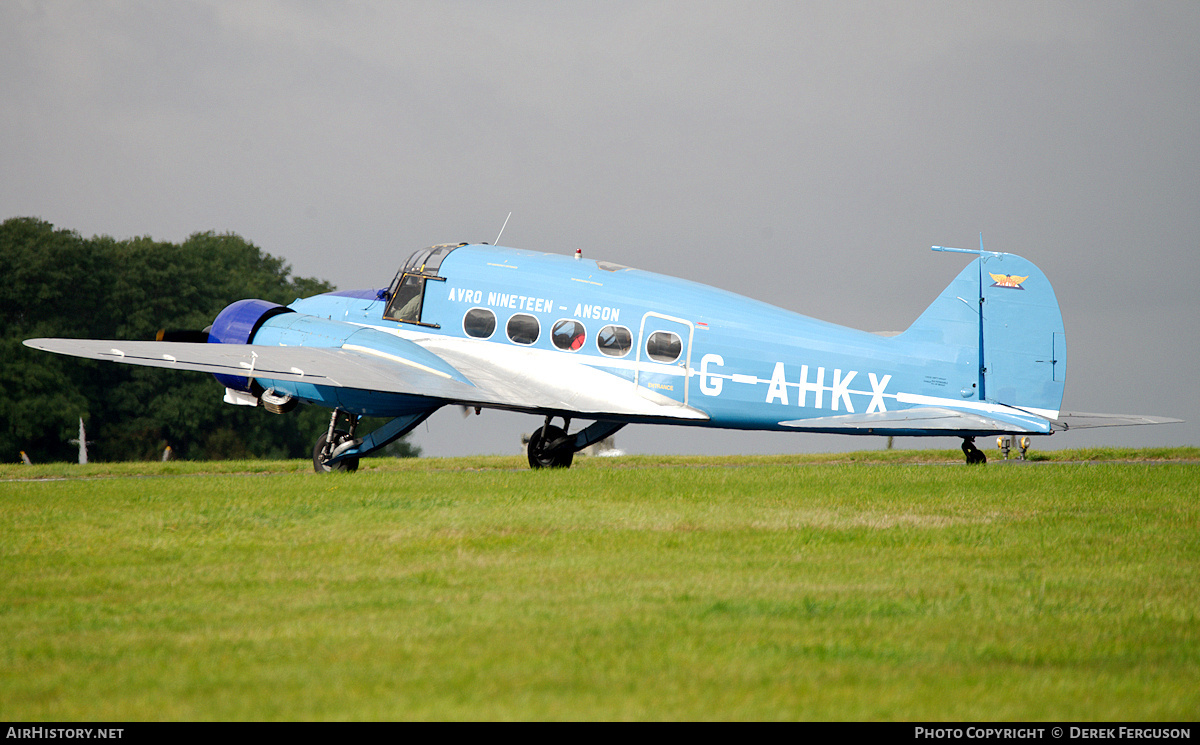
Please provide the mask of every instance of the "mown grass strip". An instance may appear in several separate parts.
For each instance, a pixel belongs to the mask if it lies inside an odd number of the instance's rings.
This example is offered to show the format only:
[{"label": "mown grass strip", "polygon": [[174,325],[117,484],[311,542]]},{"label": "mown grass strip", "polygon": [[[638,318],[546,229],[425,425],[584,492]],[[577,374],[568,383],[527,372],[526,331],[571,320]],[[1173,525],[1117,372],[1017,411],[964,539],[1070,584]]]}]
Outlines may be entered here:
[{"label": "mown grass strip", "polygon": [[12,719],[652,719],[1191,720],[1200,709],[1200,464],[1079,464],[1026,468],[760,464],[754,468],[592,467],[537,473],[487,458],[472,466],[379,468],[348,475],[275,472],[247,479],[241,470],[199,478],[105,478],[0,482],[0,710]]},{"label": "mown grass strip", "polygon": [[[576,457],[572,469],[608,469],[662,467],[725,467],[771,465],[890,464],[962,464],[964,457],[959,449],[946,450],[886,450],[807,454],[709,456],[631,455],[609,458]],[[220,474],[266,474],[311,473],[311,462],[304,460],[233,460],[229,461],[156,461],[105,463],[0,464],[0,480]],[[1027,462],[1165,462],[1200,461],[1200,447],[1185,446],[1165,448],[1095,448],[1031,452]],[[399,472],[498,470],[524,470],[529,467],[524,456],[468,456],[448,458],[364,458],[360,470],[366,472]],[[1003,461],[997,453],[987,453],[992,464],[1019,464],[1014,451],[1009,461]]]}]

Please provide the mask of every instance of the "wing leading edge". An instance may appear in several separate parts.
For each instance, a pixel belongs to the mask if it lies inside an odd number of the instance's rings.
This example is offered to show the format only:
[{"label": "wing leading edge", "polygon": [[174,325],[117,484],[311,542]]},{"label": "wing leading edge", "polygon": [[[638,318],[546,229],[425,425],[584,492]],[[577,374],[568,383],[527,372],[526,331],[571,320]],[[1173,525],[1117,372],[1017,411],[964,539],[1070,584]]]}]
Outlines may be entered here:
[{"label": "wing leading edge", "polygon": [[525,359],[506,359],[494,370],[497,360],[476,359],[450,350],[431,351],[411,341],[396,339],[389,351],[348,343],[340,347],[324,347],[42,338],[25,340],[24,344],[33,349],[91,359],[162,368],[425,397],[445,403],[485,406],[535,412],[565,412],[638,418],[706,420],[707,414],[652,392],[634,390],[633,385],[600,371],[574,368],[571,376],[530,369]]},{"label": "wing leading edge", "polygon": [[452,399],[470,394],[474,388],[461,377],[418,361],[379,352],[369,353],[360,348],[291,347],[235,344],[67,339],[43,339],[25,340],[25,345],[39,350],[80,357],[135,365],[338,387]]}]

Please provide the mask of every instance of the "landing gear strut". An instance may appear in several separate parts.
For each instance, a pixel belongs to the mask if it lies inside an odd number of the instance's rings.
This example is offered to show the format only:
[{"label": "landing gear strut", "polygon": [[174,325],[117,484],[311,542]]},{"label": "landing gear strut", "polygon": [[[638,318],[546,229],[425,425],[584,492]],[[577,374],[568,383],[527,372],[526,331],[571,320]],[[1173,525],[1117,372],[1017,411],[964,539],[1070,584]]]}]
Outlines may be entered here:
[{"label": "landing gear strut", "polygon": [[986,455],[975,446],[974,437],[964,437],[961,448],[966,458],[966,464],[971,465],[986,464],[987,460]]},{"label": "landing gear strut", "polygon": [[430,416],[439,407],[435,406],[427,410],[421,410],[398,416],[371,432],[360,437],[355,433],[362,417],[337,409],[332,412],[328,429],[316,441],[313,451],[314,470],[318,473],[327,473],[333,471],[356,471],[359,465],[360,458],[374,453],[407,434]]},{"label": "landing gear strut", "polygon": [[[359,468],[359,457],[348,457],[331,464],[327,461],[356,444],[355,432],[361,417],[335,409],[332,413],[328,430],[317,439],[313,451],[314,470],[319,474],[334,471],[354,472]],[[344,415],[347,419],[343,425],[339,421]]]},{"label": "landing gear strut", "polygon": [[564,427],[561,429],[551,424],[552,416],[546,416],[543,426],[533,432],[529,439],[527,450],[529,464],[533,469],[548,468],[568,468],[573,460],[574,453],[610,436],[623,427],[625,423],[597,421],[573,435],[568,434],[571,419],[564,417]]}]

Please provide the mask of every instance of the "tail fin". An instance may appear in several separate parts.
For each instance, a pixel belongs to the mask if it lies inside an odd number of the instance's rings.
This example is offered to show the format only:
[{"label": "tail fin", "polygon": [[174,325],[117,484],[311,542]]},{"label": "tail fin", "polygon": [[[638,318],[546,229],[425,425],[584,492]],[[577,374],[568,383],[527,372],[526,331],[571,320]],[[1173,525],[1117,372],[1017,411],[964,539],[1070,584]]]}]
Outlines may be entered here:
[{"label": "tail fin", "polygon": [[1065,332],[1056,296],[1044,273],[1031,262],[1014,254],[934,248],[977,254],[977,258],[968,265],[901,337],[912,342],[935,345],[944,351],[938,356],[959,365],[978,365],[978,394],[973,399],[999,403],[1055,418],[1060,410],[1065,381],[1066,363]]}]

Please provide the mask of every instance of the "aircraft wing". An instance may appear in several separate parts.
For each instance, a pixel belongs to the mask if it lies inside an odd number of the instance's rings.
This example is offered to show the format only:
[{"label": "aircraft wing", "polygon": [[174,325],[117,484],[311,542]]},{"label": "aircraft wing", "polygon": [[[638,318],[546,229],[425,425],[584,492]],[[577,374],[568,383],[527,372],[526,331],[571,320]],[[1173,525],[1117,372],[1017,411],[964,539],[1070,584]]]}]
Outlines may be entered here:
[{"label": "aircraft wing", "polygon": [[1174,418],[1138,415],[1125,415],[1071,412],[1061,412],[1058,418],[1052,422],[1055,431],[1112,426],[1124,426],[1175,423],[1182,423],[1184,420]]},{"label": "aircraft wing", "polygon": [[779,424],[801,430],[858,434],[909,434],[918,433],[956,435],[963,433],[986,433],[1001,432],[1024,433],[1049,433],[1050,421],[1042,417],[1014,410],[1003,412],[984,412],[928,406],[882,412],[864,413],[784,421]]},{"label": "aircraft wing", "polygon": [[174,342],[42,338],[26,340],[24,344],[34,349],[87,358],[136,365],[331,386],[454,399],[472,393],[472,387],[429,365],[391,355],[386,358],[352,349]]},{"label": "aircraft wing", "polygon": [[636,389],[630,381],[582,366],[559,369],[554,360],[561,355],[548,355],[546,360],[533,360],[517,351],[500,351],[483,358],[453,344],[429,349],[414,342],[400,340],[404,353],[387,352],[364,346],[347,344],[342,347],[278,346],[202,343],[38,338],[24,341],[26,346],[43,351],[127,364],[428,397],[446,403],[489,406],[536,412],[550,411],[597,415],[678,419],[707,419],[707,414],[645,389]]},{"label": "aircraft wing", "polygon": [[506,345],[486,344],[449,337],[431,335],[412,340],[419,346],[449,364],[472,382],[486,399],[462,403],[481,403],[521,410],[574,412],[583,415],[614,415],[683,420],[708,420],[708,414],[694,407],[675,401],[645,387],[635,387],[632,381],[589,365],[576,356]]}]

